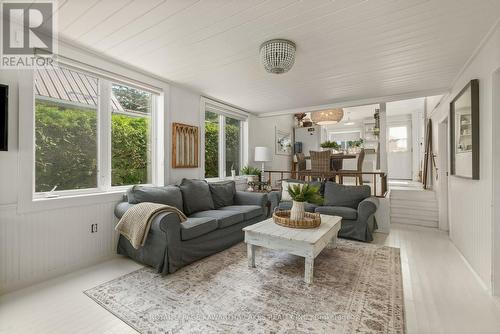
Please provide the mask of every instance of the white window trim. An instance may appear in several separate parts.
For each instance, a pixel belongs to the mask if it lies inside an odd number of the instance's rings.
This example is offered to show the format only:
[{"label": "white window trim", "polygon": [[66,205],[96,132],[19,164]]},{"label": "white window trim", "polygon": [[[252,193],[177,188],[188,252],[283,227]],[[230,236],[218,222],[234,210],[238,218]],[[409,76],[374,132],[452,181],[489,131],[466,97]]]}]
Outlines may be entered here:
[{"label": "white window trim", "polygon": [[[226,176],[225,155],[225,137],[224,133],[225,123],[225,117],[236,119],[241,121],[240,126],[240,155],[241,167],[242,167],[248,164],[248,154],[246,153],[248,150],[248,121],[249,113],[239,109],[205,97],[201,97],[200,106],[200,125],[201,123],[200,140],[202,148],[200,160],[201,168],[201,178],[211,181],[230,179],[230,176]],[[218,114],[219,118],[219,157],[218,172],[219,176],[215,178],[205,178],[205,112],[208,111]]]},{"label": "white window trim", "polygon": [[[35,196],[34,188],[35,180],[35,146],[34,111],[35,104],[34,81],[34,74],[33,70],[18,71],[19,107],[19,165],[18,174],[20,182],[18,193],[18,213],[22,213],[99,203],[106,199],[119,200],[130,186],[124,186],[62,191],[57,192],[58,197],[41,197]],[[164,134],[165,126],[164,122],[165,116],[168,112],[168,101],[170,97],[170,88],[169,84],[133,69],[117,64],[81,50],[69,47],[65,50],[74,58],[65,58],[60,63],[64,66],[75,67],[79,70],[97,74],[113,82],[127,84],[153,92],[160,95],[157,102],[157,112],[152,115],[151,143],[152,157],[152,177],[154,185],[163,185],[165,180],[164,167],[167,166],[168,154],[165,154]],[[106,152],[97,152],[101,163],[109,159],[109,165],[111,162],[111,156],[106,156]],[[80,66],[76,66],[68,59],[82,59],[83,61],[73,61]],[[111,179],[111,175],[102,175],[97,176]],[[106,68],[110,70],[96,70]]]}]

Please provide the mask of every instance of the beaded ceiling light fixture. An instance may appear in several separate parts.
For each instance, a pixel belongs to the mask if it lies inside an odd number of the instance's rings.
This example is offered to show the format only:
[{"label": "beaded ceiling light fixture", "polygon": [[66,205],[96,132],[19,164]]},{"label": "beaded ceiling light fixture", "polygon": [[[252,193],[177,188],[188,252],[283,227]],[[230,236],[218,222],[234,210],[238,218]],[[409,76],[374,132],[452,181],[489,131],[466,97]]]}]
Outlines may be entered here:
[{"label": "beaded ceiling light fixture", "polygon": [[260,55],[262,63],[267,72],[277,74],[281,74],[287,72],[291,69],[294,64],[295,60],[296,47],[294,43],[288,40],[280,39],[274,39],[263,43],[260,48]]}]

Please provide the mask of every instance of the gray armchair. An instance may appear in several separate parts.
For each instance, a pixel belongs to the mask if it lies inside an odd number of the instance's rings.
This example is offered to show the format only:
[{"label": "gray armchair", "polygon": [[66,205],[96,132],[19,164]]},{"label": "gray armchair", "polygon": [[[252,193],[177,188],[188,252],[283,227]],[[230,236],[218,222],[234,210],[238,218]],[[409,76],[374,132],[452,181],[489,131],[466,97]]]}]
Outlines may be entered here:
[{"label": "gray armchair", "polygon": [[[377,227],[374,215],[378,208],[379,204],[378,198],[371,196],[370,186],[348,186],[340,185],[329,181],[325,183],[323,197],[324,195],[324,201],[323,205],[318,205],[307,203],[305,207],[306,211],[342,217],[341,228],[338,235],[340,237],[362,241],[373,241],[372,233]],[[274,212],[276,208],[284,210],[289,210],[292,205],[292,201],[281,201],[281,192],[275,191],[267,195],[271,204],[271,208]],[[288,181],[291,182],[302,182],[300,181]]]}]

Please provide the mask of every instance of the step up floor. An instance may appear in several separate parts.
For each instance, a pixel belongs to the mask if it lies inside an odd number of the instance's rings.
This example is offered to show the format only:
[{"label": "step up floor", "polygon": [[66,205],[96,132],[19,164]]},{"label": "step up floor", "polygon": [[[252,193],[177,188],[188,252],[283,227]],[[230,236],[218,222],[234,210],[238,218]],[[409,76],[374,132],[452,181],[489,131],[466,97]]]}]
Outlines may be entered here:
[{"label": "step up floor", "polygon": [[390,199],[390,211],[391,223],[396,223],[410,225],[415,225],[429,227],[438,227],[438,205],[436,195],[434,191],[415,188],[405,188],[393,187],[390,191],[389,195]]}]

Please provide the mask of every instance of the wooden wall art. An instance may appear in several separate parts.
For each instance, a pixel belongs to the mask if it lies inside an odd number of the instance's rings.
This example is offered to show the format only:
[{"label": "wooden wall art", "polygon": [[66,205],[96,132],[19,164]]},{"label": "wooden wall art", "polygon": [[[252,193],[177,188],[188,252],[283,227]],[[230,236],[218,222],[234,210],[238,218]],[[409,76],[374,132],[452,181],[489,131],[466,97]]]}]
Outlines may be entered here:
[{"label": "wooden wall art", "polygon": [[172,123],[172,168],[197,168],[199,164],[199,127],[178,123]]}]

